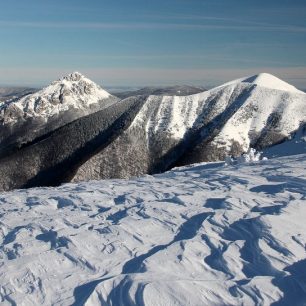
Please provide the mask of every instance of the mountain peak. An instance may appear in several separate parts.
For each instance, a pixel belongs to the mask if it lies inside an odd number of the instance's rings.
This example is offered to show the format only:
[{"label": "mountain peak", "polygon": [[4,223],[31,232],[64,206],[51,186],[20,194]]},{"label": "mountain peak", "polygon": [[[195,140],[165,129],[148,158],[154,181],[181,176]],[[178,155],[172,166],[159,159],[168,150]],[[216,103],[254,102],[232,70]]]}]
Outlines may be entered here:
[{"label": "mountain peak", "polygon": [[37,93],[35,95],[44,96],[54,96],[61,95],[67,98],[60,102],[65,103],[71,98],[70,100],[84,100],[83,102],[88,101],[83,105],[85,106],[101,99],[107,98],[111,96],[108,92],[103,89],[97,84],[78,72],[73,72],[53,82],[48,86]]},{"label": "mountain peak", "polygon": [[251,83],[260,86],[272,89],[274,89],[286,91],[298,93],[302,93],[298,89],[286,82],[269,73],[259,73],[261,74],[253,75],[253,76],[242,79],[241,82],[246,83]]},{"label": "mountain peak", "polygon": [[60,80],[73,81],[79,81],[84,78],[85,78],[84,75],[83,75],[80,73],[76,71],[74,72],[73,72],[61,78],[63,79]]},{"label": "mountain peak", "polygon": [[73,72],[53,82],[48,86],[33,94],[28,95],[17,100],[7,101],[0,108],[0,121],[3,117],[5,122],[18,122],[19,118],[38,117],[51,117],[72,108],[82,110],[85,112],[89,111],[90,105],[98,105],[101,101],[109,98],[113,98],[108,92],[104,90],[98,85],[78,72]]},{"label": "mountain peak", "polygon": [[230,85],[235,85],[243,83],[247,83],[255,85],[262,87],[276,90],[287,91],[293,93],[306,94],[295,87],[284,81],[269,73],[265,73],[260,73],[255,75],[242,78],[231,81],[215,88],[218,88]]}]

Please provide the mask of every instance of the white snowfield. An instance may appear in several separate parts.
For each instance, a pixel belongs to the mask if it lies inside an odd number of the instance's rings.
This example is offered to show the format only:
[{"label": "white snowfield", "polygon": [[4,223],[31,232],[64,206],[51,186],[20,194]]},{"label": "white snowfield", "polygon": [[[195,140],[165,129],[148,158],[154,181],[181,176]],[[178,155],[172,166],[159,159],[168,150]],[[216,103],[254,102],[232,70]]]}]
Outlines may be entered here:
[{"label": "white snowfield", "polygon": [[0,305],[183,305],[306,305],[306,153],[298,155],[278,158],[265,161],[227,166],[223,163],[205,163],[177,169],[163,174],[126,180],[91,181],[87,183],[67,184],[57,188],[40,188],[14,191],[0,194]]},{"label": "white snowfield", "polygon": [[33,94],[29,95],[17,100],[11,100],[0,103],[0,119],[4,118],[4,123],[12,123],[17,122],[20,116],[25,119],[36,117],[40,117],[46,120],[50,117],[57,115],[62,112],[66,111],[70,108],[85,110],[90,106],[110,97],[111,95],[96,84],[78,72],[74,72],[54,82],[45,88]]}]

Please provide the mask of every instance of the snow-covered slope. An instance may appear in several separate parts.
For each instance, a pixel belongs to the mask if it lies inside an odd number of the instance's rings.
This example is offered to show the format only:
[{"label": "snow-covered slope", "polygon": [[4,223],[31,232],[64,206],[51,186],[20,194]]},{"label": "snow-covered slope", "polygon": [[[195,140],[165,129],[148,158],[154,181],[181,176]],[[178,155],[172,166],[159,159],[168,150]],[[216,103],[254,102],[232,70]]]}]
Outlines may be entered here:
[{"label": "snow-covered slope", "polygon": [[42,188],[22,190],[0,194],[1,221],[0,228],[0,305],[218,305],[306,305],[306,222],[306,154],[249,164],[226,166],[222,162],[193,165],[155,176],[147,176],[130,180],[93,181],[89,183],[67,184],[57,188]]},{"label": "snow-covered slope", "polygon": [[0,156],[4,154],[7,155],[26,144],[31,142],[39,137],[49,133],[58,128],[67,124],[72,121],[105,108],[119,100],[111,95],[96,84],[79,73],[75,72],[54,82],[45,88],[35,93],[26,95],[21,98],[16,98],[0,103]]},{"label": "snow-covered slope", "polygon": [[193,152],[189,152],[186,161],[217,160],[215,159],[223,160],[226,155],[238,155],[252,147],[259,149],[270,146],[286,139],[304,123],[306,122],[306,95],[292,86],[269,74],[265,73],[234,81],[213,89],[212,92],[220,94],[224,91],[228,92],[224,100],[221,116],[214,117],[222,123],[215,122],[213,125],[213,137],[207,133],[206,128],[202,129],[201,134],[203,138],[202,143],[198,143]]},{"label": "snow-covered slope", "polygon": [[126,178],[137,175],[154,172],[151,168],[156,162],[179,143],[184,138],[187,131],[191,129],[200,112],[202,106],[206,98],[206,93],[201,93],[196,95],[183,97],[175,96],[138,96],[136,97],[143,105],[128,129],[121,134],[115,141],[102,151],[91,158],[80,167],[73,180],[78,181],[93,179],[108,178]]},{"label": "snow-covered slope", "polygon": [[[214,143],[230,147],[233,140],[243,146],[243,150],[247,150],[250,145],[260,145],[264,147],[273,143],[273,138],[269,144],[270,139],[262,139],[264,135],[272,131],[275,135],[270,135],[273,137],[287,137],[293,132],[299,128],[302,123],[306,122],[306,95],[303,93],[299,93],[265,87],[258,85],[250,91],[248,98],[224,125],[219,133],[214,140]],[[266,141],[267,143],[258,143]]]},{"label": "snow-covered slope", "polygon": [[283,156],[302,154],[306,152],[306,125],[305,125],[303,126],[302,126],[294,133],[291,136],[287,141],[281,143],[267,148],[263,150],[265,156],[269,158],[273,158]]},{"label": "snow-covered slope", "polygon": [[[84,116],[37,139],[31,143],[1,158],[0,159],[0,190],[7,190],[19,188],[24,188],[40,186],[56,186],[63,182],[69,182],[80,165],[93,155],[109,145],[113,141],[126,129],[137,114],[141,105],[138,101],[131,98],[123,103],[119,102],[87,116]],[[107,167],[114,167],[110,163]]]},{"label": "snow-covered slope", "polygon": [[[295,89],[290,85],[269,74],[261,74],[255,76],[236,80],[205,92],[189,96],[151,96],[147,97],[139,96],[139,100],[145,100],[142,108],[127,131],[123,134],[107,148],[86,162],[75,176],[74,181],[114,177],[128,177],[145,173],[154,173],[166,170],[176,165],[182,165],[204,161],[224,160],[227,155],[238,156],[252,147],[261,149],[283,141],[306,122],[306,94]],[[115,169],[111,169],[107,166],[109,162],[116,165]]]},{"label": "snow-covered slope", "polygon": [[11,100],[0,104],[0,121],[7,123],[16,122],[21,118],[26,119],[32,117],[42,117],[47,120],[47,118],[57,115],[62,112],[66,111],[70,108],[81,109],[86,110],[91,104],[95,104],[110,97],[111,95],[96,84],[78,72],[74,72],[54,82],[45,88],[31,95],[28,95],[18,100]]},{"label": "snow-covered slope", "polygon": [[280,90],[284,91],[288,91],[294,93],[304,93],[303,91],[299,90],[293,86],[268,73],[259,73],[261,74],[246,77],[231,81],[220,86],[218,87],[221,87],[239,83],[243,82],[252,84],[267,88]]}]

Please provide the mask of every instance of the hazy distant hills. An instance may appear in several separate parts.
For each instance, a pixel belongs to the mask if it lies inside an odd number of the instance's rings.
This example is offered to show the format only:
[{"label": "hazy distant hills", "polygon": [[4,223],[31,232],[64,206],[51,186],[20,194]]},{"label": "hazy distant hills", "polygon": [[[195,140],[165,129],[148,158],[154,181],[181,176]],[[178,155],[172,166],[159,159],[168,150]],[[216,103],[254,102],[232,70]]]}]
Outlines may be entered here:
[{"label": "hazy distant hills", "polygon": [[0,87],[0,102],[2,102],[6,100],[19,98],[21,97],[35,92],[39,90],[38,89],[25,87]]},{"label": "hazy distant hills", "polygon": [[179,86],[157,87],[145,87],[137,90],[115,91],[112,93],[116,96],[122,99],[124,99],[131,96],[142,95],[153,95],[174,96],[183,96],[195,94],[202,92],[206,90],[204,87],[198,87],[186,85],[177,85]]},{"label": "hazy distant hills", "polygon": [[228,156],[239,156],[250,148],[263,149],[285,141],[293,137],[295,132],[299,129],[300,139],[304,138],[306,118],[306,94],[287,83],[267,73],[233,81],[209,90],[189,95],[168,95],[172,91],[194,90],[186,86],[155,90],[156,95],[138,95],[153,89],[144,89],[136,95],[120,100],[78,73],[73,73],[53,83],[44,89],[28,96],[0,104],[0,122],[1,126],[0,159],[0,189],[6,190],[14,188],[49,185],[56,185],[64,182],[111,178],[127,178],[147,173],[159,173],[177,166],[204,161],[224,160]]}]

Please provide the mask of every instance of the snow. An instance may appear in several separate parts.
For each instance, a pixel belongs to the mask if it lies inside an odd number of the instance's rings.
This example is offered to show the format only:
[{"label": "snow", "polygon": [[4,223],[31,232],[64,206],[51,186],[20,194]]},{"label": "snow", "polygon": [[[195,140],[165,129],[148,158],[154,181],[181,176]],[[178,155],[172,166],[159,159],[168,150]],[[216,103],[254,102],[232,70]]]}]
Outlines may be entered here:
[{"label": "snow", "polygon": [[244,163],[248,163],[257,162],[262,160],[264,161],[268,159],[267,157],[262,157],[262,152],[259,152],[254,149],[255,148],[250,148],[248,151],[237,158],[232,158],[231,156],[227,156],[225,160],[225,164],[228,165],[232,165]]},{"label": "snow", "polygon": [[299,90],[293,86],[272,75],[268,73],[259,73],[261,74],[246,77],[234,80],[219,86],[220,87],[241,83],[247,83],[255,85],[272,89],[287,91],[294,93],[303,93],[305,92]]},{"label": "snow", "polygon": [[296,89],[292,86],[267,73],[263,73],[258,75],[233,81],[199,94],[187,96],[149,96],[129,129],[142,127],[145,131],[148,143],[152,142],[155,138],[159,139],[162,135],[166,135],[178,141],[183,139],[188,131],[193,128],[203,129],[205,134],[205,125],[222,115],[230,117],[223,122],[219,119],[220,124],[219,131],[212,142],[214,146],[223,148],[229,152],[234,140],[238,142],[245,152],[263,135],[270,129],[278,133],[278,136],[287,137],[299,128],[302,122],[306,122],[306,94]]},{"label": "snow", "polygon": [[[251,148],[259,150],[280,142],[291,136],[306,120],[306,94],[270,88],[241,81],[193,95],[187,96],[170,96],[142,95],[132,98],[139,102],[140,109],[129,127],[107,148],[90,159],[80,167],[73,179],[74,182],[85,180],[120,177],[125,178],[146,173],[157,173],[175,165],[187,164],[191,162],[224,160],[227,155],[237,157]],[[116,164],[115,171],[109,165]],[[125,103],[124,99],[121,103]]]},{"label": "snow", "polygon": [[[284,137],[288,137],[291,133],[295,131],[300,127],[301,123],[306,122],[306,93],[301,93],[269,88],[268,86],[262,86],[259,84],[250,91],[249,95],[238,109],[225,124],[213,142],[217,145],[219,143],[228,148],[232,145],[232,141],[235,140],[241,144],[246,152],[253,143],[257,141],[259,135],[272,128]],[[234,87],[238,95],[251,86],[245,82],[241,82],[237,84],[233,83],[222,88]],[[279,119],[276,126],[268,126],[273,123],[273,118]]]},{"label": "snow", "polygon": [[243,82],[246,82],[273,89],[288,91],[295,93],[304,93],[297,89],[293,86],[268,73],[262,73],[250,78],[248,78],[243,80]]},{"label": "snow", "polygon": [[285,305],[304,305],[306,301],[306,283],[305,279],[306,263],[306,200],[306,153],[303,154],[227,166],[222,162],[197,164],[176,169],[163,174],[125,180],[94,181],[76,184],[66,184],[56,188],[40,188],[14,191],[0,194],[1,219],[0,228],[0,305],[200,305],[269,305],[275,302]]},{"label": "snow", "polygon": [[269,158],[279,157],[284,156],[291,155],[295,155],[302,154],[306,152],[306,128],[302,126],[302,127],[298,129],[294,135],[292,135],[290,139],[284,142],[265,149],[264,151],[264,155]]},{"label": "snow", "polygon": [[[41,117],[47,120],[50,117],[54,116],[71,108],[84,110],[88,109],[90,105],[98,103],[112,96],[96,84],[78,72],[74,72],[50,84],[50,85],[35,93],[16,100],[14,99],[0,103],[0,119],[3,119],[5,123],[14,123],[18,121],[20,114],[26,119],[33,117]],[[11,115],[11,109],[13,112]]]},{"label": "snow", "polygon": [[152,95],[147,98],[143,107],[132,123],[131,128],[145,123],[146,134],[148,139],[154,135],[166,132],[172,137],[176,139],[182,139],[188,129],[192,127],[197,117],[199,109],[207,97],[207,92],[202,93],[189,96],[156,96]]}]

